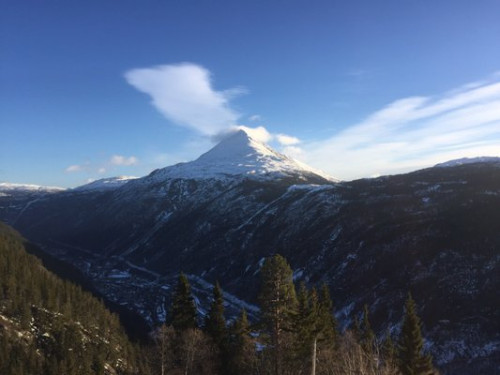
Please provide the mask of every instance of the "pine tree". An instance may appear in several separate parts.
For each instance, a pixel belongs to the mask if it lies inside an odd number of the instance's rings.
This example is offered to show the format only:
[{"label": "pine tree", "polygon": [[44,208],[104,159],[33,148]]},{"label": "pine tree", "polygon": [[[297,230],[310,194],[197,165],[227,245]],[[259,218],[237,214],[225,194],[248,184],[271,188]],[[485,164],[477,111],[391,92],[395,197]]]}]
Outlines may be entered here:
[{"label": "pine tree", "polygon": [[310,353],[310,367],[311,375],[315,375],[316,371],[316,367],[318,346],[318,341],[321,337],[327,326],[326,327],[327,322],[321,311],[316,289],[313,288],[310,294],[309,299],[309,309],[311,320],[308,327],[310,331],[311,340]]},{"label": "pine tree", "polygon": [[217,281],[213,289],[213,299],[207,316],[204,323],[204,331],[213,341],[218,351],[218,363],[221,373],[227,373],[227,363],[226,358],[228,350],[228,331],[224,314],[223,296],[222,291],[218,282]]},{"label": "pine tree", "polygon": [[181,272],[179,276],[172,300],[172,303],[170,311],[169,322],[176,330],[181,331],[191,328],[198,328],[197,319],[197,312],[195,303],[191,291],[190,285],[186,276]]},{"label": "pine tree", "polygon": [[416,311],[416,305],[410,293],[409,294],[405,306],[405,315],[403,320],[399,342],[399,366],[400,370],[403,375],[429,375],[435,373],[432,363],[432,356],[423,354],[423,340],[421,332],[421,323]]},{"label": "pine tree", "polygon": [[241,375],[249,375],[254,373],[254,367],[256,360],[255,340],[251,335],[251,331],[247,315],[246,310],[242,309],[240,317],[235,321],[231,328],[231,334],[230,357],[228,369],[228,374]]},{"label": "pine tree", "polygon": [[305,364],[304,358],[311,358],[311,349],[313,345],[315,333],[314,331],[317,324],[318,308],[317,297],[316,295],[313,302],[311,296],[304,283],[302,282],[299,287],[297,295],[297,305],[296,312],[294,315],[294,332],[295,336],[294,345],[294,354],[297,364]]},{"label": "pine tree", "polygon": [[226,321],[224,315],[223,297],[221,289],[218,281],[213,288],[213,300],[211,304],[210,309],[204,323],[204,329],[207,334],[211,337],[217,346],[222,349],[227,339],[227,332]]},{"label": "pine tree", "polygon": [[283,355],[282,349],[283,343],[283,332],[291,329],[291,318],[296,306],[296,296],[293,281],[293,273],[285,258],[278,254],[266,259],[261,270],[261,290],[260,294],[261,312],[262,321],[271,337],[271,343],[274,375],[282,375]]},{"label": "pine tree", "polygon": [[310,312],[312,319],[312,324],[310,327],[312,338],[312,343],[310,351],[311,362],[310,374],[315,375],[317,362],[318,362],[317,355],[320,349],[334,349],[336,346],[336,339],[337,333],[336,331],[337,323],[333,314],[333,303],[330,296],[329,290],[327,285],[323,284],[321,291],[321,295],[319,299],[315,288],[312,289],[309,300]]},{"label": "pine tree", "polygon": [[334,315],[334,311],[333,304],[327,284],[323,284],[321,290],[319,304],[320,314],[320,318],[322,322],[322,341],[328,345],[326,346],[337,347],[336,342],[338,333],[337,328],[338,325]]}]

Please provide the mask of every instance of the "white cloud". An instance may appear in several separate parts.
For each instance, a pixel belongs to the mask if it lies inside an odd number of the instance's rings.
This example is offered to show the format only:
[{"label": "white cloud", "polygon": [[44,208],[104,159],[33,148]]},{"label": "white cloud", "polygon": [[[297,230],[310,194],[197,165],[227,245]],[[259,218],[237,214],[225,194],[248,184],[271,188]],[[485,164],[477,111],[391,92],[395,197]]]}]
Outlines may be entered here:
[{"label": "white cloud", "polygon": [[298,138],[284,134],[278,134],[275,136],[277,140],[281,145],[286,146],[294,145],[300,143],[300,141]]},{"label": "white cloud", "polygon": [[[250,127],[243,125],[237,125],[237,121],[240,116],[230,105],[230,100],[237,96],[247,92],[244,88],[234,88],[222,91],[216,91],[212,86],[211,73],[202,66],[190,63],[163,65],[149,68],[135,69],[126,72],[125,77],[128,83],[151,97],[153,106],[169,120],[178,125],[195,130],[215,142],[219,141],[237,129],[244,129],[252,138],[265,143],[276,141],[283,146],[289,146],[301,142],[298,138],[283,134],[272,134],[264,126]],[[248,117],[249,122],[261,121],[261,115],[255,114]],[[113,160],[112,164],[121,164],[121,160]]]},{"label": "white cloud", "polygon": [[298,138],[289,135],[283,134],[274,134],[270,132],[263,126],[253,127],[249,127],[245,125],[238,125],[226,130],[221,132],[211,137],[212,142],[218,142],[225,138],[232,133],[238,130],[244,130],[249,136],[258,141],[264,143],[269,143],[273,141],[277,141],[279,145],[284,146],[290,146],[295,145],[301,142]]},{"label": "white cloud", "polygon": [[110,160],[110,164],[120,166],[128,166],[135,165],[138,163],[138,159],[134,156],[127,157],[119,155],[113,155]]},{"label": "white cloud", "polygon": [[77,164],[68,166],[65,170],[66,173],[73,173],[80,172],[91,176],[102,175],[113,169],[117,167],[132,166],[138,164],[138,159],[134,156],[130,156],[128,157],[116,154],[105,161],[97,162],[92,162],[88,161],[82,164]]},{"label": "white cloud", "polygon": [[255,114],[248,117],[248,119],[249,121],[254,122],[259,121],[261,120],[261,116],[257,114]]},{"label": "white cloud", "polygon": [[271,141],[274,137],[265,127],[261,126],[255,128],[244,126],[246,125],[239,125],[235,128],[239,129],[244,130],[249,136],[258,141],[263,143],[267,143]]},{"label": "white cloud", "polygon": [[304,156],[305,161],[339,178],[348,179],[371,176],[377,174],[385,174],[398,173],[425,167],[454,158],[488,155],[500,156],[500,82],[491,81],[487,82],[469,84],[436,97],[411,97],[397,100],[369,116],[360,123],[352,125],[329,139],[303,144]]},{"label": "white cloud", "polygon": [[83,167],[80,165],[69,165],[65,170],[65,172],[70,173],[82,171]]},{"label": "white cloud", "polygon": [[212,86],[211,73],[202,66],[190,63],[162,65],[149,68],[135,69],[126,72],[125,77],[128,83],[151,97],[153,106],[172,122],[178,125],[193,129],[205,135],[213,135],[228,129],[236,124],[240,115],[230,107],[229,102],[235,96],[247,91],[241,88],[235,88],[223,91],[216,91]]}]

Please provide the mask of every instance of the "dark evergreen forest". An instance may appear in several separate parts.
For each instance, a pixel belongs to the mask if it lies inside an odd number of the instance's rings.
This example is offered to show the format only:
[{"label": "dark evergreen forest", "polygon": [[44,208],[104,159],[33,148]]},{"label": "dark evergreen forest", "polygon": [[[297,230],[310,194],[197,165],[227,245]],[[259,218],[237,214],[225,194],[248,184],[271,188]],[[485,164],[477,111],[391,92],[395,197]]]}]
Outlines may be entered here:
[{"label": "dark evergreen forest", "polygon": [[262,267],[259,299],[260,317],[258,321],[250,322],[244,309],[237,318],[228,321],[225,314],[222,288],[218,283],[214,286],[212,301],[207,316],[200,316],[187,277],[180,273],[165,323],[152,329],[148,340],[134,342],[128,337],[117,316],[109,311],[100,300],[71,282],[62,280],[44,268],[40,260],[26,252],[27,242],[16,232],[0,222],[0,374],[188,374],[272,374],[276,375],[325,374],[421,375],[437,373],[430,356],[423,351],[423,338],[415,301],[409,294],[405,307],[400,307],[402,314],[401,329],[396,332],[388,332],[382,337],[377,337],[371,328],[369,306],[365,306],[364,311],[353,314],[351,327],[341,332],[334,316],[334,305],[327,285],[293,285],[292,271],[285,258],[278,255],[267,258]]}]

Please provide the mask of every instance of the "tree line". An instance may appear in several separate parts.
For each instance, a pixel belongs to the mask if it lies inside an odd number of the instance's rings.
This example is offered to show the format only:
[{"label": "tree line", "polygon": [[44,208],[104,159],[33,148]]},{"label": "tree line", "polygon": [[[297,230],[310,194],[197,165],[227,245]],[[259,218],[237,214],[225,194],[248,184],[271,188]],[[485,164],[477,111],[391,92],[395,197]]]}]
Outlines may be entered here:
[{"label": "tree line", "polygon": [[361,320],[354,318],[354,322],[350,328],[341,333],[334,315],[333,304],[327,285],[309,288],[303,282],[296,288],[293,281],[293,272],[285,258],[277,254],[266,259],[261,269],[261,284],[259,298],[260,312],[258,321],[250,323],[244,308],[236,319],[228,322],[225,317],[223,295],[220,285],[216,283],[213,289],[212,301],[207,314],[200,320],[187,276],[181,273],[173,293],[166,321],[153,335],[155,343],[149,350],[151,371],[160,374],[201,374],[246,375],[254,374],[285,375],[319,374],[402,375],[426,375],[437,374],[430,355],[424,353],[420,319],[417,314],[415,301],[409,294],[405,305],[400,334],[395,338],[388,331],[382,340],[378,340],[370,325],[369,308],[365,305]]}]

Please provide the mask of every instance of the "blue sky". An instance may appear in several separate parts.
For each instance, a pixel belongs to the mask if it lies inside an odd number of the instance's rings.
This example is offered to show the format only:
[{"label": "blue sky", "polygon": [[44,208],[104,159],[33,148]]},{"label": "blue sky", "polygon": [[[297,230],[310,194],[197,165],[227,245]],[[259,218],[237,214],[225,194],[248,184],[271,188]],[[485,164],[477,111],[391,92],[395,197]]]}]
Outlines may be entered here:
[{"label": "blue sky", "polygon": [[0,181],[72,187],[93,179],[117,175],[145,175],[153,169],[193,159],[212,146],[218,133],[236,125],[260,129],[254,134],[280,150],[340,178],[349,179],[414,170],[456,157],[487,155],[500,156],[500,1],[95,1],[3,1],[0,16]]}]

